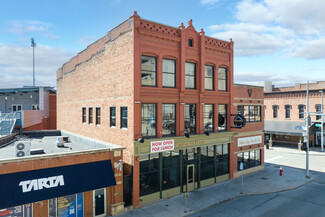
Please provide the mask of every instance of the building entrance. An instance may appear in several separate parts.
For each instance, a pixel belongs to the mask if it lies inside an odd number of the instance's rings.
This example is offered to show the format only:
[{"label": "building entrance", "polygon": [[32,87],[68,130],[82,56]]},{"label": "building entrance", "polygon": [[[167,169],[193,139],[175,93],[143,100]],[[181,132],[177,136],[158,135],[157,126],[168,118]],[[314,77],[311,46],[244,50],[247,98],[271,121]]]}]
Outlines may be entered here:
[{"label": "building entrance", "polygon": [[189,165],[187,165],[187,175],[186,190],[187,192],[192,191],[195,189],[195,182],[194,177],[195,165],[193,164]]}]

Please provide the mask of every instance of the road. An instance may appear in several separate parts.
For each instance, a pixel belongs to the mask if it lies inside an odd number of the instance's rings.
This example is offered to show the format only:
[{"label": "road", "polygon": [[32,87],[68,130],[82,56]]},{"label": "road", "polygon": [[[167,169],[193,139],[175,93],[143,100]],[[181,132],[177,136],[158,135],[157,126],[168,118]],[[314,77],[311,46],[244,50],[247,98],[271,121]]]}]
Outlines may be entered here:
[{"label": "road", "polygon": [[[319,152],[311,152],[310,159],[310,176],[316,180],[299,188],[294,190],[277,193],[253,196],[243,196],[230,201],[225,202],[193,214],[191,217],[222,216],[233,217],[231,216],[252,217],[258,216],[265,217],[283,217],[300,217],[325,216],[325,153]],[[306,164],[305,152],[276,148],[272,149],[274,150],[266,150],[265,155],[265,166],[279,165],[284,167],[284,176],[285,174],[285,167],[295,167],[305,170]]]}]

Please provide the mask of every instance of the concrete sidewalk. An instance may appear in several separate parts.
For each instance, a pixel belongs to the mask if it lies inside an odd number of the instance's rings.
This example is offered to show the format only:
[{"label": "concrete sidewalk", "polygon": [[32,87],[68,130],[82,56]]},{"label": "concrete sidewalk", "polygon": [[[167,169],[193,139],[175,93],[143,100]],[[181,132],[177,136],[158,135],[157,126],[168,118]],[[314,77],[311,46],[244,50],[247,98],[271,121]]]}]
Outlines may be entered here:
[{"label": "concrete sidewalk", "polygon": [[185,216],[199,211],[222,202],[246,195],[253,195],[271,193],[294,189],[312,181],[312,179],[306,179],[304,171],[299,169],[282,166],[283,170],[283,176],[279,176],[279,166],[274,164],[265,163],[265,170],[244,176],[244,194],[240,194],[241,186],[241,178],[239,178],[216,184],[193,191],[189,193],[188,204],[187,209],[185,206],[185,202],[184,195],[180,195],[162,200],[150,205],[128,211],[117,216],[147,217],[151,216],[160,217],[164,217],[168,216],[175,217]]}]

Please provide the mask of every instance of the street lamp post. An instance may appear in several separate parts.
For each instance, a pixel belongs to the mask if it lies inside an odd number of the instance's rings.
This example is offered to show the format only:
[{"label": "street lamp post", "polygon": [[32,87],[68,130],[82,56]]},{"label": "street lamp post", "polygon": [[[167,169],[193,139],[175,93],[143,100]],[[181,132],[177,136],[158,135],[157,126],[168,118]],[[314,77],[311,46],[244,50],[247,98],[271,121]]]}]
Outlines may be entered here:
[{"label": "street lamp post", "polygon": [[[324,150],[324,146],[323,141],[324,141],[323,130],[323,117],[325,116],[321,116],[321,149],[322,153]],[[321,92],[321,112],[323,115],[323,90],[319,91]]]},{"label": "street lamp post", "polygon": [[34,38],[31,38],[31,45],[33,48],[33,85],[35,88],[35,62],[34,51],[35,46],[36,48],[36,43],[34,42]]},{"label": "street lamp post", "polygon": [[306,146],[306,178],[310,178],[309,173],[309,121],[310,117],[309,112],[309,81],[307,81],[306,94],[306,101],[307,106],[306,111],[306,139],[307,137]]}]

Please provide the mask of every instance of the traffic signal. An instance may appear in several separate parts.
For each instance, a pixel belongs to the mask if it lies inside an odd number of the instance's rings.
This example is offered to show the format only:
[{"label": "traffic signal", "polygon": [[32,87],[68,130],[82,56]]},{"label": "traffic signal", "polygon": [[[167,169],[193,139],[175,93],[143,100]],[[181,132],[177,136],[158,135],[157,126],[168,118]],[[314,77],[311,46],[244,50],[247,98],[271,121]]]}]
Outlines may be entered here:
[{"label": "traffic signal", "polygon": [[307,146],[306,145],[302,145],[301,148],[301,150],[306,151],[307,151]]}]

